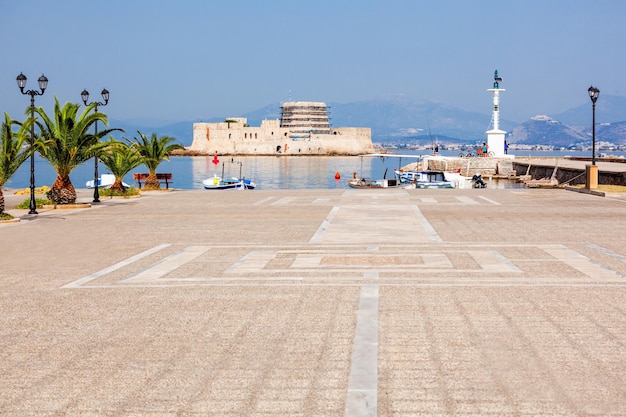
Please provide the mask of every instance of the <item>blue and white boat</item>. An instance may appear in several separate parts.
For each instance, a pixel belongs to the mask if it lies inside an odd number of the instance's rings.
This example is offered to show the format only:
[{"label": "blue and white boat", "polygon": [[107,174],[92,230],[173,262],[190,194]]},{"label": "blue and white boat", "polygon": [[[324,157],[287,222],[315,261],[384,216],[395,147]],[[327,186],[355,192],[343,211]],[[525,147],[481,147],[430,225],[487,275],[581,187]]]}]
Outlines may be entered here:
[{"label": "blue and white boat", "polygon": [[221,177],[216,174],[211,178],[206,179],[201,182],[206,190],[219,190],[238,189],[243,190],[256,188],[256,184],[249,179],[242,177],[242,163],[231,159],[230,163],[239,164],[240,169],[239,172],[239,177],[224,178],[224,161],[222,164],[222,173]]},{"label": "blue and white boat", "polygon": [[454,182],[447,179],[443,171],[425,170],[420,171],[414,170],[401,171],[394,168],[394,174],[400,183],[407,184],[415,184],[415,188],[421,189],[430,188],[442,188],[444,189],[455,188]]},{"label": "blue and white boat", "polygon": [[205,189],[210,190],[238,189],[242,190],[247,189],[254,189],[257,185],[249,179],[231,177],[233,178],[222,178],[216,175],[212,178],[209,178],[202,181],[202,183]]}]

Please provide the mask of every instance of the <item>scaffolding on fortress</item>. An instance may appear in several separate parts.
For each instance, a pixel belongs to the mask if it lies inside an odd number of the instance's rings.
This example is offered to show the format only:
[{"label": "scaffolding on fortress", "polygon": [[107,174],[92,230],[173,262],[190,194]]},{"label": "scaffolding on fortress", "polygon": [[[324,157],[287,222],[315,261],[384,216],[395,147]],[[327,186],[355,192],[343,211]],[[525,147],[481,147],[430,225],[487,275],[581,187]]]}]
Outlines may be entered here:
[{"label": "scaffolding on fortress", "polygon": [[284,103],[281,107],[281,114],[280,127],[290,129],[290,136],[299,137],[303,135],[320,134],[331,134],[329,111],[329,107],[322,103],[295,102],[297,103]]}]

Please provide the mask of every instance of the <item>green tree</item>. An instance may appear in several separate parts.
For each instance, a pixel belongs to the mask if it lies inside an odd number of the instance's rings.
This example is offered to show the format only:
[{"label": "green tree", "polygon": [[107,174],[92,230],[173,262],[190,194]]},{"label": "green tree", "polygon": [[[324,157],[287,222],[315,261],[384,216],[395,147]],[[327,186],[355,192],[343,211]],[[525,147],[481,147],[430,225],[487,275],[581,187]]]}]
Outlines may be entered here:
[{"label": "green tree", "polygon": [[50,190],[49,198],[57,204],[68,204],[76,202],[76,192],[70,178],[70,173],[78,166],[101,153],[109,145],[100,141],[103,136],[120,129],[106,129],[99,131],[97,135],[93,133],[92,125],[98,120],[107,126],[107,116],[103,113],[95,112],[95,103],[85,107],[81,114],[77,113],[82,105],[68,102],[62,108],[55,96],[54,114],[51,119],[40,106],[36,110],[42,121],[37,123],[40,127],[42,141],[37,149],[43,158],[49,162],[57,173],[57,177]]},{"label": "green tree", "polygon": [[115,182],[109,189],[123,193],[125,190],[123,183],[123,177],[136,167],[142,164],[143,160],[142,156],[139,152],[135,143],[130,144],[123,142],[117,141],[112,137],[110,137],[108,149],[100,154],[100,159],[109,169],[115,177]]},{"label": "green tree", "polygon": [[163,160],[168,160],[173,151],[179,149],[185,149],[182,145],[175,143],[170,143],[177,139],[167,136],[158,137],[156,133],[152,133],[149,138],[138,130],[139,138],[133,137],[138,151],[142,157],[142,163],[148,168],[149,174],[145,182],[144,189],[160,189],[160,183],[156,175],[156,169]]},{"label": "green tree", "polygon": [[[7,113],[4,113],[4,120],[1,125],[0,140],[1,153],[0,154],[0,214],[4,213],[5,207],[5,202],[2,188],[15,173],[18,169],[31,155],[35,148],[29,145],[28,141],[30,137],[29,130],[33,120],[30,118],[23,124],[11,119]],[[18,131],[13,131],[13,125],[20,126]]]}]

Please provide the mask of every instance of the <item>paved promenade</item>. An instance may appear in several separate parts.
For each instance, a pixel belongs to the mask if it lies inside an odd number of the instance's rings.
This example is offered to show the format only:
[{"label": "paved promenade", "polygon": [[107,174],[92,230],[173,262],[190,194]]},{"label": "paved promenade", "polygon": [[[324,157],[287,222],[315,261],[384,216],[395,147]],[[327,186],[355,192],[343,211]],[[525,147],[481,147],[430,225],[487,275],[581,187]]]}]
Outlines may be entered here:
[{"label": "paved promenade", "polygon": [[[11,208],[18,197],[6,194],[10,212],[21,217],[20,223],[0,224],[0,416],[500,416],[626,416],[626,199],[606,198],[558,189],[462,190],[287,190],[151,192],[132,200],[108,200],[87,209],[43,211],[35,217]],[[82,190],[81,200],[90,201],[90,194]]]}]

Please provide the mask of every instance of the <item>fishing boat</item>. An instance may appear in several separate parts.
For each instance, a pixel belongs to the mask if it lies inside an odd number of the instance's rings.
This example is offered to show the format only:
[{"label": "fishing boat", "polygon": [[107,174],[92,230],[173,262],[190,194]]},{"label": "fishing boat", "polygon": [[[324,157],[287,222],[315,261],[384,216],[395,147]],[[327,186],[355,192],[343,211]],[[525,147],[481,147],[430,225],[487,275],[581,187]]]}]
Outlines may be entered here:
[{"label": "fishing boat", "polygon": [[[114,184],[115,180],[115,174],[102,174],[98,179],[98,188],[108,189]],[[86,188],[93,189],[94,187],[94,181],[93,179],[86,182]],[[122,183],[125,189],[131,186],[123,182]]]},{"label": "fishing boat", "polygon": [[455,188],[454,182],[447,179],[443,171],[425,170],[420,171],[414,170],[401,171],[394,168],[394,175],[399,182],[405,184],[415,184],[415,188],[419,189],[442,188],[444,189]]},{"label": "fishing boat", "polygon": [[414,188],[414,185],[409,183],[402,183],[396,179],[382,179],[374,180],[363,178],[354,178],[348,181],[348,185],[350,188],[369,189],[396,188]]},{"label": "fishing boat", "polygon": [[242,189],[253,189],[256,187],[255,183],[249,180],[250,179],[231,177],[233,178],[222,178],[216,175],[212,178],[206,179],[202,181],[202,183],[205,189],[209,190]]},{"label": "fishing boat", "polygon": [[230,164],[239,164],[239,177],[224,178],[224,161],[222,164],[222,173],[221,177],[216,174],[211,178],[206,179],[201,182],[206,190],[219,190],[238,189],[243,190],[256,188],[256,184],[249,179],[242,177],[242,163],[231,159]]},{"label": "fishing boat", "polygon": [[[352,179],[348,181],[348,186],[352,188],[369,189],[396,188],[406,189],[415,188],[415,184],[410,181],[402,181],[398,176],[394,176],[394,178],[387,178],[387,172],[388,168],[386,168],[382,177],[382,179],[378,179],[358,178],[356,172],[354,174]],[[386,154],[368,154],[360,156],[361,162],[361,172],[363,172],[363,158],[372,158],[377,157],[381,159],[383,163],[388,158],[393,158],[398,160],[401,165],[402,158],[419,159],[423,157],[419,155],[408,155]]]}]

